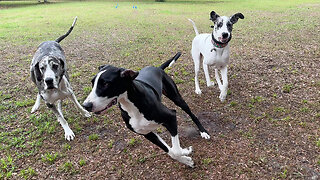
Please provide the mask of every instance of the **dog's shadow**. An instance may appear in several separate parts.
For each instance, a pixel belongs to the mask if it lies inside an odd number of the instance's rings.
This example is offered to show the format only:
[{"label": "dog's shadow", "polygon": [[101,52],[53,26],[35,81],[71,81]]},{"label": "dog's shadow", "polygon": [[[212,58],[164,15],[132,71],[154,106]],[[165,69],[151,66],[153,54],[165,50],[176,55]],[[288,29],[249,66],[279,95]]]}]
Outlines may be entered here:
[{"label": "dog's shadow", "polygon": [[[226,134],[230,132],[235,130],[236,126],[233,122],[223,120],[217,112],[201,112],[197,114],[196,114],[199,120],[207,131],[208,131],[210,135],[221,134]],[[201,138],[199,135],[198,129],[194,126],[190,125],[182,125],[180,126],[179,127],[179,132],[181,135],[181,137],[192,138]]]}]

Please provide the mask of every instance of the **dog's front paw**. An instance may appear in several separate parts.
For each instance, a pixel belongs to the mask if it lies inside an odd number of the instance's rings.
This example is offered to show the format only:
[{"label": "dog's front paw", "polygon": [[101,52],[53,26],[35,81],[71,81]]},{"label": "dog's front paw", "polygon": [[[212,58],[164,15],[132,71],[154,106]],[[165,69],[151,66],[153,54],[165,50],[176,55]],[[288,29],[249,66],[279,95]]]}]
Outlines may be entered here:
[{"label": "dog's front paw", "polygon": [[177,158],[178,161],[184,164],[190,166],[188,167],[194,168],[194,163],[191,157],[185,156],[181,156]]},{"label": "dog's front paw", "polygon": [[207,83],[207,87],[209,87],[214,86],[214,82],[212,81],[208,82]]},{"label": "dog's front paw", "polygon": [[220,94],[219,99],[222,101],[220,102],[224,102],[226,100],[227,92],[227,88],[222,88],[222,90]]},{"label": "dog's front paw", "polygon": [[205,139],[210,139],[210,135],[205,132],[200,132],[201,137]]},{"label": "dog's front paw", "polygon": [[220,93],[220,94],[219,98],[221,102],[224,102],[226,99],[226,94]]},{"label": "dog's front paw", "polygon": [[182,155],[189,155],[192,151],[192,149],[193,151],[192,146],[189,147],[184,149],[182,149]]},{"label": "dog's front paw", "polygon": [[72,130],[70,128],[69,130],[65,130],[65,139],[69,141],[73,140],[75,136]]},{"label": "dog's front paw", "polygon": [[195,92],[196,94],[201,95],[201,93],[202,93],[200,89],[196,89]]},{"label": "dog's front paw", "polygon": [[84,116],[88,118],[91,117],[91,113],[85,110],[83,113]]}]

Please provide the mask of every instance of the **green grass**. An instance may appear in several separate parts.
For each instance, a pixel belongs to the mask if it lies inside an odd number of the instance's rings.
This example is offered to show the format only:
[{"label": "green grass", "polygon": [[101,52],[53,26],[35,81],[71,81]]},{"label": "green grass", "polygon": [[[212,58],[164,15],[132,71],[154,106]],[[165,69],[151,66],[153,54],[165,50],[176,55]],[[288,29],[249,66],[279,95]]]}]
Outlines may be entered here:
[{"label": "green grass", "polygon": [[85,165],[86,165],[86,160],[82,159],[80,159],[78,163],[80,167],[81,167]]},{"label": "green grass", "polygon": [[1,158],[0,161],[0,179],[10,179],[11,176],[15,169],[15,167],[12,156],[8,156],[4,158]]},{"label": "green grass", "polygon": [[[258,1],[254,3],[248,0],[244,1],[240,1],[228,0],[225,4],[205,1],[167,1],[167,3],[143,2],[135,2],[139,9],[138,13],[134,13],[132,6],[132,2],[119,2],[119,8],[115,8],[116,2],[63,2],[44,4],[39,4],[32,2],[21,3],[20,8],[14,8],[2,9],[0,12],[1,19],[0,24],[0,38],[3,42],[18,44],[24,44],[31,41],[41,41],[53,39],[64,33],[71,24],[75,16],[78,16],[78,21],[75,29],[70,38],[76,37],[84,30],[99,33],[98,31],[102,32],[125,27],[131,27],[136,30],[131,31],[130,36],[137,40],[141,39],[141,43],[135,41],[134,46],[139,47],[148,39],[152,40],[155,36],[158,42],[174,40],[177,36],[171,33],[164,35],[161,30],[167,29],[173,23],[186,29],[190,29],[190,25],[186,20],[187,16],[197,21],[198,27],[203,27],[204,23],[208,24],[210,22],[199,22],[198,19],[204,17],[208,17],[208,12],[214,9],[220,14],[225,14],[232,15],[232,13],[244,11],[248,9],[253,9],[262,13],[269,12],[273,12],[279,15],[280,17],[274,16],[270,17],[266,16],[266,19],[273,18],[277,19],[281,18],[281,14],[289,8],[295,8],[301,4],[308,2],[317,2],[314,0],[291,0],[278,1],[274,0]],[[305,25],[300,23],[295,24],[283,23],[280,26],[271,24],[266,21],[261,21],[259,26],[252,26],[243,24],[238,26],[246,26],[250,28],[249,31],[255,29],[261,32],[265,32],[275,28],[297,28]],[[247,21],[253,21],[252,15],[249,11],[245,16]],[[0,5],[19,4],[16,2],[2,2],[1,0]],[[150,15],[149,11],[155,6],[157,6],[154,13]],[[178,30],[177,35],[181,35],[186,32]],[[56,13],[55,9],[60,9],[64,13]],[[169,21],[162,21],[169,16],[172,17]],[[198,8],[202,9],[201,13],[195,13]],[[129,55],[133,52],[123,51]],[[187,14],[181,18],[181,14]],[[193,6],[194,2],[198,6]],[[293,16],[287,18],[297,18]],[[308,22],[307,26],[312,26]],[[148,28],[148,31],[142,30]],[[289,21],[292,19],[285,19]],[[204,31],[204,29],[199,30]]]},{"label": "green grass", "polygon": [[52,164],[56,161],[59,156],[59,154],[57,153],[47,153],[42,156],[42,161],[44,162],[48,162],[46,163]]},{"label": "green grass", "polygon": [[19,176],[25,179],[31,179],[32,177],[37,175],[36,171],[32,168],[30,166],[29,168],[21,170],[19,175],[21,175]]},{"label": "green grass", "polygon": [[91,136],[90,134],[88,139],[91,141],[96,141],[99,137],[99,135],[97,134],[91,134]]},{"label": "green grass", "polygon": [[[125,124],[119,124],[120,115],[117,107],[110,108],[106,116],[97,116],[87,119],[83,118],[70,102],[64,101],[64,114],[71,128],[76,133],[76,141],[68,143],[63,138],[63,131],[54,114],[47,109],[43,103],[36,114],[29,114],[37,91],[30,81],[28,71],[29,63],[38,44],[46,40],[54,40],[68,30],[75,16],[78,16],[78,22],[72,33],[62,44],[66,51],[67,58],[71,60],[69,65],[72,84],[78,98],[83,100],[92,89],[90,80],[97,71],[98,64],[113,64],[137,70],[146,65],[158,65],[172,53],[182,51],[181,63],[166,71],[172,76],[190,106],[197,107],[196,114],[204,110],[199,106],[211,104],[215,107],[211,110],[221,114],[222,123],[234,118],[241,136],[248,141],[262,141],[250,122],[262,123],[259,131],[273,128],[273,124],[279,125],[274,132],[286,132],[286,126],[290,127],[290,131],[295,132],[298,125],[305,133],[302,137],[314,135],[319,127],[313,127],[308,118],[310,113],[316,121],[320,118],[319,105],[309,96],[290,103],[293,107],[287,105],[286,97],[300,91],[297,81],[288,81],[265,94],[252,90],[249,97],[244,91],[239,94],[247,97],[238,100],[239,92],[235,89],[249,83],[240,80],[248,74],[241,74],[246,60],[250,60],[252,51],[263,55],[266,49],[302,52],[292,56],[291,61],[296,62],[303,56],[308,56],[301,48],[301,42],[305,42],[306,32],[318,32],[319,16],[313,17],[312,12],[319,12],[319,3],[315,0],[267,0],[263,1],[243,0],[210,1],[206,0],[194,1],[188,0],[159,3],[150,0],[135,2],[139,10],[132,10],[132,2],[119,2],[119,8],[114,8],[117,2],[94,1],[39,3],[35,1],[21,2],[0,1],[0,51],[3,62],[1,71],[7,68],[18,68],[22,71],[4,73],[0,88],[0,179],[39,179],[36,174],[42,172],[32,165],[41,163],[46,170],[53,166],[58,168],[51,168],[53,174],[61,174],[74,173],[77,167],[91,167],[92,160],[77,153],[74,161],[61,162],[60,156],[75,157],[69,154],[75,152],[81,152],[82,148],[93,154],[97,152],[121,157],[123,164],[148,163],[145,154],[134,156],[142,143],[136,138],[121,139],[123,134],[111,137],[101,134],[97,129],[103,127],[112,130],[110,136]],[[186,60],[189,55],[190,43],[195,34],[187,18],[194,19],[200,32],[209,32],[211,23],[208,19],[212,9],[221,15],[231,15],[236,12],[242,12],[246,17],[234,26],[232,48],[243,48],[240,52],[232,51],[231,57],[238,66],[231,66],[231,71],[240,71],[230,77],[230,83],[228,107],[220,104],[216,96],[219,91],[216,86],[211,89],[204,89],[202,97],[190,95],[189,91],[193,93],[193,69],[191,60]],[[221,159],[230,159],[218,153],[215,157],[208,157],[202,149],[209,150],[220,142],[216,140],[206,148],[199,147],[198,141],[183,137],[182,146],[192,144],[195,148],[194,160],[199,163],[199,168],[191,171],[199,178],[209,179],[203,169],[210,168],[215,172],[214,164],[226,164]],[[281,83],[285,78],[281,76],[286,73],[290,76],[296,76],[303,72],[308,65],[300,62],[301,69],[293,64],[273,67],[271,73],[278,72]],[[294,167],[270,173],[281,178],[294,178],[290,173],[295,170]],[[129,177],[125,168],[120,167],[119,171],[115,168],[107,173],[115,174],[115,178]],[[318,138],[305,146],[319,149],[320,142]],[[233,137],[231,131],[230,138],[221,133],[215,138],[223,138],[227,145]],[[267,152],[264,156],[284,157],[289,160],[285,153],[280,155]],[[320,81],[316,79],[311,83],[313,88],[320,88]],[[78,44],[81,56],[68,45]],[[245,172],[249,179],[256,179],[260,176],[250,176],[250,172]],[[275,45],[272,35],[278,36],[276,42],[286,42]],[[302,102],[302,106],[295,109],[293,104]],[[318,49],[307,47],[306,51],[314,50],[319,55]],[[166,131],[163,127],[156,130],[160,134]],[[185,116],[178,114],[179,123]],[[125,162],[130,155],[134,161]],[[252,111],[252,116],[246,114],[248,109]],[[231,174],[235,171],[231,168],[226,168]],[[274,58],[274,64],[279,58],[280,54]],[[203,76],[199,81],[205,85]],[[126,142],[121,150],[121,141]],[[241,150],[236,154],[241,159]],[[261,144],[266,149],[271,148],[267,145]],[[89,142],[85,139],[90,133]],[[190,175],[181,178],[190,179]],[[266,152],[260,148],[261,154]],[[312,148],[310,152],[318,152]],[[22,166],[16,162],[27,164]],[[165,171],[169,171],[166,163]],[[116,166],[112,160],[111,166]],[[235,157],[235,164],[239,163]],[[320,39],[315,36],[311,39]],[[257,61],[262,60],[257,56]],[[67,176],[72,179],[77,177]],[[246,143],[241,140],[240,144]],[[260,78],[258,72],[256,77]]]}]

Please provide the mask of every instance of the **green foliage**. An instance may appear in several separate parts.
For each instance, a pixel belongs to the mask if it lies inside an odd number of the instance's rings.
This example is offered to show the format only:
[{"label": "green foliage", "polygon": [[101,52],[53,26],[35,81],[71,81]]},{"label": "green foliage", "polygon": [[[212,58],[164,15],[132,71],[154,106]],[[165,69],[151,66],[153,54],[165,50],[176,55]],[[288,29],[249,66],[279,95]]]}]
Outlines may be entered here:
[{"label": "green foliage", "polygon": [[108,144],[108,148],[112,149],[114,141],[115,140],[109,140]]},{"label": "green foliage", "polygon": [[16,101],[15,104],[17,107],[25,107],[33,105],[35,102],[33,99],[25,99],[27,100],[20,101]]},{"label": "green foliage", "polygon": [[316,142],[316,146],[320,148],[320,138],[318,138],[318,140]]},{"label": "green foliage", "polygon": [[13,163],[13,158],[9,155],[4,158],[0,159],[0,180],[1,178],[5,178],[9,179],[12,175],[13,171],[14,173],[15,168],[14,161]]},{"label": "green foliage", "polygon": [[19,175],[23,178],[26,179],[30,179],[34,176],[38,175],[37,174],[36,172],[33,168],[29,167],[30,168],[21,170]]},{"label": "green foliage", "polygon": [[93,134],[89,135],[89,140],[92,141],[96,141],[99,137],[99,135],[97,134]]},{"label": "green foliage", "polygon": [[290,93],[291,90],[293,86],[292,84],[285,84],[282,89],[284,93]]},{"label": "green foliage", "polygon": [[231,101],[230,104],[231,107],[234,107],[238,105],[238,103],[234,101]]},{"label": "green foliage", "polygon": [[82,159],[80,159],[78,163],[80,167],[81,167],[85,165],[86,165],[86,160]]},{"label": "green foliage", "polygon": [[64,172],[72,172],[74,169],[72,162],[66,162],[62,165],[61,170]]},{"label": "green foliage", "polygon": [[213,162],[212,158],[206,158],[202,160],[202,164],[204,165],[208,165],[212,163]]},{"label": "green foliage", "polygon": [[42,161],[44,162],[48,162],[46,163],[52,164],[56,161],[58,157],[58,153],[47,153],[42,156]]},{"label": "green foliage", "polygon": [[128,144],[131,146],[134,146],[136,143],[137,142],[135,138],[131,138]]}]

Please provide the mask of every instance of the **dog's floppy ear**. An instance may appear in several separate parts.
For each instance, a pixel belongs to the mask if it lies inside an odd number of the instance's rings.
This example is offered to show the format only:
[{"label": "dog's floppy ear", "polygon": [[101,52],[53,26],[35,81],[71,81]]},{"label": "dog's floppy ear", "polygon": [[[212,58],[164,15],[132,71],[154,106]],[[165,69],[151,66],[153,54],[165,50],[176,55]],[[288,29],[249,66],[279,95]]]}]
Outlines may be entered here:
[{"label": "dog's floppy ear", "polygon": [[240,19],[244,19],[244,15],[241,13],[237,13],[235,14],[232,16],[231,16],[230,21],[233,25],[234,24],[238,21],[239,17]]},{"label": "dog's floppy ear", "polygon": [[210,13],[210,21],[211,19],[214,23],[216,21],[218,17],[221,17],[213,11]]},{"label": "dog's floppy ear", "polygon": [[136,78],[138,76],[139,72],[138,72],[128,69],[125,70],[120,73],[120,76],[123,78],[130,78],[132,80]]},{"label": "dog's floppy ear", "polygon": [[40,62],[36,63],[34,67],[34,71],[37,81],[39,81],[39,83],[42,79],[42,73],[40,71],[39,67],[39,63]]},{"label": "dog's floppy ear", "polygon": [[64,74],[66,70],[65,63],[62,59],[58,59],[60,60],[60,64],[63,71],[62,74]]}]

